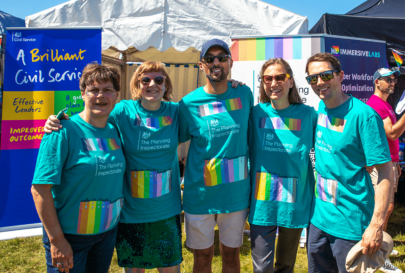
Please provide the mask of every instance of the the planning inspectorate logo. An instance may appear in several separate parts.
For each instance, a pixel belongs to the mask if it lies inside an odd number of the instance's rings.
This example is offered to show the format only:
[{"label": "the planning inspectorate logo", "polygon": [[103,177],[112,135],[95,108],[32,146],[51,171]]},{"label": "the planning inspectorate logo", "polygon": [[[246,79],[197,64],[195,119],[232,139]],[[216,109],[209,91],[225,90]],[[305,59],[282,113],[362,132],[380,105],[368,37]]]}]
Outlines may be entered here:
[{"label": "the planning inspectorate logo", "polygon": [[150,137],[151,133],[144,132],[142,135],[143,140],[144,139],[148,139]]},{"label": "the planning inspectorate logo", "polygon": [[332,46],[331,49],[331,54],[333,54],[335,56],[339,56],[340,51],[339,46]]},{"label": "the planning inspectorate logo", "polygon": [[269,140],[270,141],[274,139],[274,135],[272,134],[267,134],[266,136],[266,140]]},{"label": "the planning inspectorate logo", "polygon": [[211,120],[211,126],[215,126],[214,127],[218,125],[219,123],[218,119],[213,119],[215,120]]},{"label": "the planning inspectorate logo", "polygon": [[317,137],[320,138],[322,137],[322,132],[320,131],[317,132]]}]

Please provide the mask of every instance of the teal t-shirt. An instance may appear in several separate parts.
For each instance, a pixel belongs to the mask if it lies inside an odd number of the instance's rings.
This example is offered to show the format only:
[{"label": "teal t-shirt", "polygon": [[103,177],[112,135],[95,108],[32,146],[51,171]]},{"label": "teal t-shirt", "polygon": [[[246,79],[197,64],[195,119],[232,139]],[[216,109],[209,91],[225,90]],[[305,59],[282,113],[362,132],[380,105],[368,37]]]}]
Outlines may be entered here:
[{"label": "teal t-shirt", "polygon": [[181,201],[179,167],[177,155],[179,125],[178,120],[179,107],[177,103],[167,102],[162,102],[160,108],[155,111],[149,111],[142,107],[140,101],[126,100],[119,102],[110,115],[109,122],[116,126],[121,136],[121,140],[127,164],[124,180],[124,205],[120,222],[125,223],[145,223],[159,221],[181,213]]},{"label": "teal t-shirt", "polygon": [[331,109],[326,108],[322,100],[319,105],[316,137],[315,144],[316,171],[315,176],[316,180],[315,191],[315,205],[311,223],[320,229],[336,237],[351,240],[361,240],[364,232],[371,220],[374,209],[374,192],[370,176],[364,167],[389,162],[391,158],[382,120],[373,109],[351,95],[348,100],[338,107]]},{"label": "teal t-shirt", "polygon": [[280,226],[290,228],[303,228],[308,226],[310,218],[313,199],[314,177],[312,166],[309,155],[310,151],[313,146],[317,119],[317,113],[312,107],[302,104],[292,104],[287,109],[275,110],[270,103],[262,103],[255,106],[251,112],[249,120],[249,149],[251,169],[250,176],[252,188],[249,217],[249,223],[264,226]]},{"label": "teal t-shirt", "polygon": [[84,121],[78,114],[67,120],[60,121],[63,127],[59,131],[44,135],[40,146],[33,180],[32,184],[44,184],[53,185],[51,189],[59,221],[64,233],[82,235],[92,235],[102,233],[112,228],[118,223],[123,203],[123,176],[126,165],[121,143],[116,128],[108,122],[105,128],[97,128]]},{"label": "teal t-shirt", "polygon": [[191,139],[185,170],[183,201],[184,211],[191,214],[214,214],[235,212],[245,209],[249,206],[250,184],[248,171],[247,134],[249,114],[253,104],[252,92],[245,86],[231,87],[229,82],[227,91],[220,95],[207,94],[202,87],[197,89],[183,98],[180,102],[180,142],[185,142]]}]

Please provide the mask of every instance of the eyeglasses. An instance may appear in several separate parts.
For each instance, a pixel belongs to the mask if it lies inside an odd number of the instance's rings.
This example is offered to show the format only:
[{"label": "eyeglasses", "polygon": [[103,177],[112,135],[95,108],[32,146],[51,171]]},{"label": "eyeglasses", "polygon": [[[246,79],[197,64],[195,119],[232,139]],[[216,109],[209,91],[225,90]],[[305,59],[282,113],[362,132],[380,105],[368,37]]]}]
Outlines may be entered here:
[{"label": "eyeglasses", "polygon": [[396,84],[397,83],[397,79],[395,77],[394,79],[390,78],[381,78],[378,80],[382,80],[388,83],[389,84]]},{"label": "eyeglasses", "polygon": [[215,60],[216,57],[219,61],[220,62],[224,62],[228,61],[228,59],[232,56],[225,54],[221,54],[216,56],[210,55],[208,55],[204,56],[202,60],[207,63],[213,63]]},{"label": "eyeglasses", "polygon": [[324,81],[329,81],[333,79],[334,77],[333,72],[341,72],[338,70],[328,70],[330,71],[325,71],[318,74],[307,75],[306,79],[309,85],[317,84],[318,80],[318,77],[322,77],[320,78]]},{"label": "eyeglasses", "polygon": [[148,76],[142,76],[141,79],[141,83],[144,85],[150,85],[150,84],[152,80],[156,83],[154,84],[160,85],[164,84],[166,77],[167,76],[158,76],[153,78]]},{"label": "eyeglasses", "polygon": [[116,91],[112,89],[105,89],[105,90],[94,88],[90,88],[92,89],[86,89],[86,94],[90,97],[96,97],[100,93],[106,97],[111,97],[115,95],[116,93]]},{"label": "eyeglasses", "polygon": [[262,81],[266,84],[271,84],[273,81],[273,79],[277,82],[279,83],[284,82],[286,78],[290,79],[291,77],[291,75],[287,74],[281,74],[273,76],[268,75],[264,75],[260,78],[259,76],[259,82]]}]

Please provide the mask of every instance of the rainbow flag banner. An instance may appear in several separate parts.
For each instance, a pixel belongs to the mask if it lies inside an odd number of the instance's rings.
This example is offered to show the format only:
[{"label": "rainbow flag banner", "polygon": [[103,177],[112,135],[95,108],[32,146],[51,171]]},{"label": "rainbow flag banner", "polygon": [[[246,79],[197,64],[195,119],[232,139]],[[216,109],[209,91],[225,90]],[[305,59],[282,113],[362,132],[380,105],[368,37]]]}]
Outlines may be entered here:
[{"label": "rainbow flag banner", "polygon": [[111,151],[119,149],[121,149],[120,147],[117,143],[115,139],[111,139],[93,138],[88,138],[90,139],[81,138],[82,142],[84,151]]},{"label": "rainbow flag banner", "polygon": [[281,130],[300,131],[301,129],[301,119],[286,118],[274,117],[272,118],[268,117],[260,117],[259,124],[259,128],[266,129],[277,129]]},{"label": "rainbow flag banner", "polygon": [[295,203],[296,201],[297,184],[298,180],[297,178],[282,177],[275,174],[264,172],[256,172],[255,187],[255,194],[254,196],[256,200],[267,201],[278,201],[291,203]]},{"label": "rainbow flag banner", "polygon": [[230,183],[240,181],[248,178],[247,156],[242,156],[240,157],[231,159],[225,158],[214,158],[210,160],[205,160],[204,171],[204,178],[205,186],[215,186],[226,183]]},{"label": "rainbow flag banner", "polygon": [[393,51],[392,52],[393,56],[396,62],[398,67],[402,67],[400,66],[403,64],[403,60],[399,54]]},{"label": "rainbow flag banner", "polygon": [[286,60],[305,60],[314,54],[320,52],[322,40],[318,37],[306,37],[297,36],[293,37],[269,37],[247,38],[234,39],[231,48],[232,59],[235,61],[263,61],[272,58],[282,58]]},{"label": "rainbow flag banner", "polygon": [[154,198],[162,196],[171,192],[172,188],[171,183],[171,179],[172,169],[164,172],[159,173],[156,171],[131,171],[131,196],[135,198]]},{"label": "rainbow flag banner", "polygon": [[80,202],[79,214],[77,230],[77,234],[97,234],[107,230],[116,224],[119,218],[120,214],[123,204],[123,197],[111,203],[110,201],[84,201]]},{"label": "rainbow flag banner", "polygon": [[197,109],[199,117],[203,117],[215,114],[237,110],[242,109],[242,105],[241,100],[240,98],[233,98],[235,99],[230,99],[222,101],[218,101],[211,103],[201,105],[197,106]]},{"label": "rainbow flag banner", "polygon": [[154,129],[158,129],[164,127],[164,126],[168,126],[172,124],[172,119],[170,116],[158,117],[144,118],[142,119],[138,114],[137,117],[135,121],[134,126],[138,126],[150,128]]},{"label": "rainbow flag banner", "polygon": [[317,124],[328,129],[338,132],[339,132],[343,133],[346,122],[346,120],[338,118],[331,117],[326,115],[322,113],[319,113],[318,116],[318,120]]},{"label": "rainbow flag banner", "polygon": [[337,180],[327,179],[324,178],[319,174],[315,172],[315,177],[316,181],[315,188],[315,197],[324,201],[332,203],[336,206],[337,200],[338,182]]}]

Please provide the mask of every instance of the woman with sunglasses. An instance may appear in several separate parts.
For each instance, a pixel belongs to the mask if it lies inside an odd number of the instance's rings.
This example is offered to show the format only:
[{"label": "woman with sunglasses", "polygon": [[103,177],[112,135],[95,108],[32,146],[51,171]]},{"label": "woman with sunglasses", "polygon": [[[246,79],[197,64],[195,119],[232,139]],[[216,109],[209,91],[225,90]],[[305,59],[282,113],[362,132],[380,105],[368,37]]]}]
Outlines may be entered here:
[{"label": "woman with sunglasses", "polygon": [[251,226],[251,244],[254,272],[274,272],[273,266],[276,235],[278,228],[278,237],[275,272],[293,272],[298,247],[302,231],[309,223],[314,185],[314,176],[309,154],[314,142],[314,135],[317,119],[316,111],[311,107],[303,104],[296,87],[291,68],[285,60],[278,58],[269,60],[261,67],[260,98],[261,103],[252,108],[249,120],[249,147],[251,170],[251,181],[252,187],[250,211],[248,220]]}]

